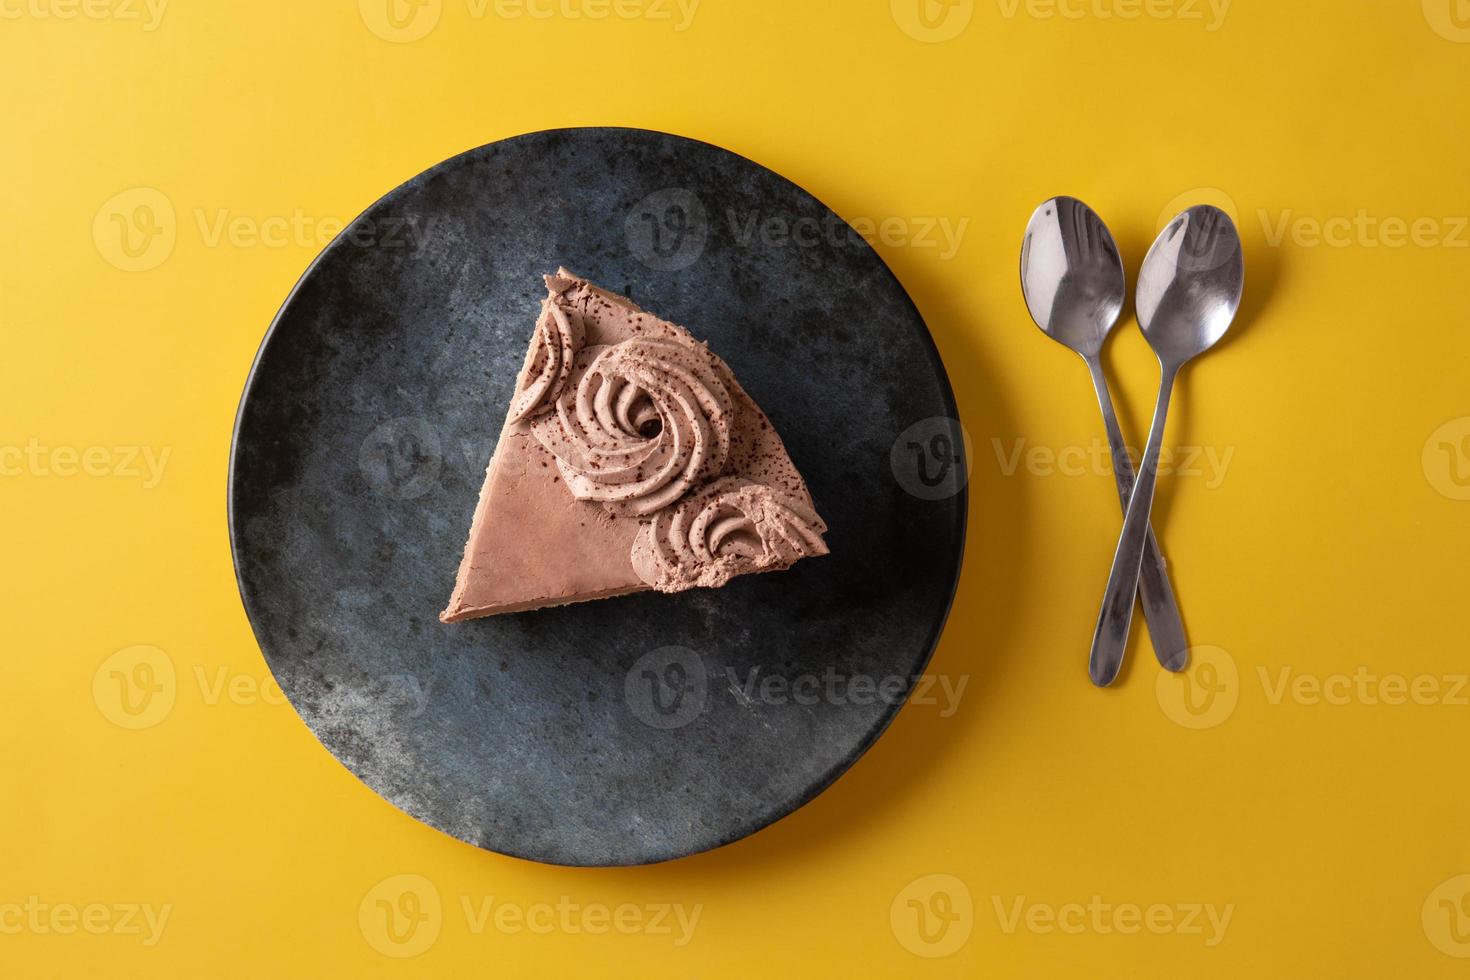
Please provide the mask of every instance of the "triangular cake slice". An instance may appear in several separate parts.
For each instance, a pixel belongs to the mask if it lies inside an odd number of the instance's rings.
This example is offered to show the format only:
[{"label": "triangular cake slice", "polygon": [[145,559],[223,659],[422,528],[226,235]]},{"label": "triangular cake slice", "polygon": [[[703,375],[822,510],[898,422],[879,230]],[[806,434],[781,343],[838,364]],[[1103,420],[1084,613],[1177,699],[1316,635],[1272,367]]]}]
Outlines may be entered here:
[{"label": "triangular cake slice", "polygon": [[440,619],[451,622],[652,590],[670,592],[722,586],[738,575],[786,569],[802,558],[826,554],[825,525],[774,427],[721,360],[686,331],[563,269],[546,279],[548,291],[478,503],[452,598]]}]

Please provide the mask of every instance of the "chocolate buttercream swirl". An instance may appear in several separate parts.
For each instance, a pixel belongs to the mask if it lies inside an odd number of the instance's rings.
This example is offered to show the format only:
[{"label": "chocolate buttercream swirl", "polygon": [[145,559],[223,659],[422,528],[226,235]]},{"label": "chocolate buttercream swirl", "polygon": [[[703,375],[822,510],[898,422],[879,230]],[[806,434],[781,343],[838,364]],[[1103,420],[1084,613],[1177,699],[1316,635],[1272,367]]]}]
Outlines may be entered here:
[{"label": "chocolate buttercream swirl", "polygon": [[801,558],[829,553],[822,537],[827,525],[803,499],[742,477],[728,477],[714,481],[643,524],[635,540],[631,557],[635,569],[645,584],[669,593],[696,587],[721,587],[737,575],[788,568]]},{"label": "chocolate buttercream swirl", "polygon": [[728,460],[735,411],[722,364],[703,347],[692,347],[667,340],[638,338],[609,346],[588,347],[577,355],[571,377],[556,400],[555,411],[531,423],[536,439],[555,457],[568,488],[576,499],[601,502],[614,515],[645,517],[675,502],[693,487],[721,474]]},{"label": "chocolate buttercream swirl", "polygon": [[572,372],[576,357],[585,342],[585,333],[579,315],[565,311],[554,297],[544,301],[542,314],[537,323],[528,366],[524,373],[523,385],[513,400],[509,412],[509,421],[516,423],[540,414],[553,405],[562,392]]}]

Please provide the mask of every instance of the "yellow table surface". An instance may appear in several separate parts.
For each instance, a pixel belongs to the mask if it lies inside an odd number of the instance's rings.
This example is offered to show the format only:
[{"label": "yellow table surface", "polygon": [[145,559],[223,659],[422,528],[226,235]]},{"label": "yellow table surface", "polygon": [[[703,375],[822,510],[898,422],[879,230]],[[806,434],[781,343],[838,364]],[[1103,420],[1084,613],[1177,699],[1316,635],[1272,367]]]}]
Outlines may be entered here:
[{"label": "yellow table surface", "polygon": [[[1470,515],[1470,133],[1462,101],[1470,78],[1470,3],[1450,0],[927,0],[702,0],[152,0],[0,0],[0,324],[0,606],[3,625],[0,975],[15,976],[1035,977],[1460,976],[1470,969],[1470,701],[1465,554]],[[785,174],[875,233],[875,244],[921,307],[946,362],[974,446],[969,548],[956,606],[932,666],[936,684],[834,788],[780,824],[720,851],[648,869],[566,871],[484,853],[416,822],[379,799],[322,749],[273,685],[235,592],[224,516],[229,437],[244,377],[268,323],[299,274],[339,226],[393,186],[462,149],[529,130],[606,123],[668,130],[726,146]],[[1156,509],[1198,664],[1188,681],[1162,678],[1138,629],[1119,686],[1102,693],[1087,683],[1086,650],[1121,517],[1099,452],[1101,425],[1082,363],[1038,334],[1023,306],[1015,273],[1022,230],[1035,204],[1058,192],[1083,197],[1105,216],[1135,272],[1163,217],[1196,200],[1233,207],[1245,240],[1248,281],[1243,313],[1228,341],[1186,373],[1168,431],[1178,455]],[[1107,357],[1132,441],[1142,443],[1158,371],[1129,313]],[[120,688],[153,667],[156,691]]]}]

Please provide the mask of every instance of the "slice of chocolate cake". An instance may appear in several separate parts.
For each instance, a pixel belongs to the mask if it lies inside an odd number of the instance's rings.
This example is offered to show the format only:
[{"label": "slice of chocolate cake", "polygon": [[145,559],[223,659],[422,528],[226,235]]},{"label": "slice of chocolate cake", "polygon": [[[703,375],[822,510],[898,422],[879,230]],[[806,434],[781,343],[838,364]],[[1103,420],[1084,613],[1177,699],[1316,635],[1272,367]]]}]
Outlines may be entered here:
[{"label": "slice of chocolate cake", "polygon": [[628,300],[563,270],[546,278],[548,291],[478,503],[452,597],[440,619],[451,622],[650,590],[669,592],[723,585],[738,575],[786,569],[802,558],[826,554],[825,525],[775,429],[721,360],[682,328],[644,312]]}]

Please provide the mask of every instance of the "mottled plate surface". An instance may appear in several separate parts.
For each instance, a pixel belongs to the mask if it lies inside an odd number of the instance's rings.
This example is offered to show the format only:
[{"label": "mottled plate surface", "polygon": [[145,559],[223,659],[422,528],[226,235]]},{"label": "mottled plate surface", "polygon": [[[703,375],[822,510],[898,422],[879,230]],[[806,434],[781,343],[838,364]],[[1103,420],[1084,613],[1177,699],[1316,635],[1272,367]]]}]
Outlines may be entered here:
[{"label": "mottled plate surface", "polygon": [[[830,210],[783,178],[737,155],[693,140],[633,129],[580,129],[537,133],[474,149],[418,176],[378,201],[312,264],[271,327],[248,382],[237,421],[230,478],[230,535],[244,604],[271,669],[304,722],[345,766],[396,807],[464,841],[505,854],[565,865],[621,865],[662,861],[732,842],[788,814],[824,789],[869,747],[893,717],[934,649],[958,578],[965,523],[964,465],[950,386],[921,317],[882,260]],[[563,264],[705,338],[773,420],[829,525],[832,554],[781,573],[745,577],[718,591],[640,595],[453,625],[440,624],[473,510],[544,290],[539,276]]]}]

